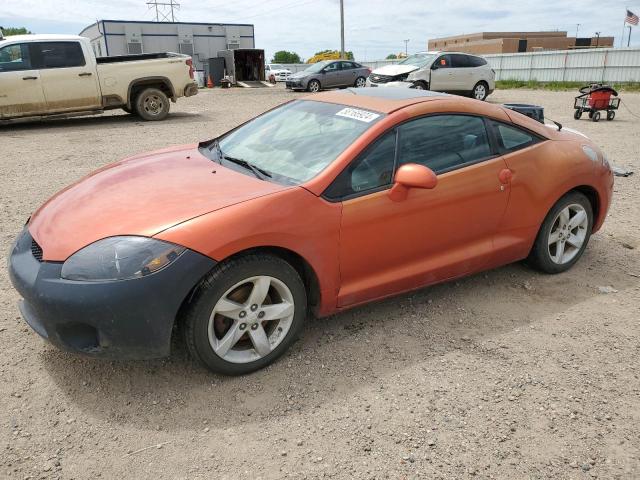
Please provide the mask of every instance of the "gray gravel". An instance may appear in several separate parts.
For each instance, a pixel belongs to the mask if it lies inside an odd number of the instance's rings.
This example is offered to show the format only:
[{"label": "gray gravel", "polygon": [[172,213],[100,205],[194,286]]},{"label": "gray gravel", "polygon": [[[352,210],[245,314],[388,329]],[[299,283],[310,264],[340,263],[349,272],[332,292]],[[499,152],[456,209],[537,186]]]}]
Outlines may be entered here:
[{"label": "gray gravel", "polygon": [[[639,121],[623,108],[614,122],[575,121],[572,117],[573,94],[516,90],[495,92],[491,101],[536,103],[545,106],[547,116],[585,132],[604,148],[613,162],[635,169],[637,175],[617,179],[615,201],[603,231],[594,237],[582,260],[570,272],[557,276],[540,275],[521,265],[513,265],[370,305],[325,319],[310,321],[300,342],[274,366],[243,378],[228,378],[212,375],[191,362],[179,343],[168,360],[124,363],[90,360],[63,353],[44,343],[20,318],[5,268],[0,273],[0,478],[174,478],[455,478],[640,478],[640,285],[640,229],[640,160],[638,156]],[[120,112],[89,118],[0,127],[2,233],[0,244],[3,265],[10,244],[30,213],[57,190],[100,166],[137,152],[206,139],[297,95],[277,89],[208,91],[174,105],[168,121],[146,124]],[[640,94],[623,94],[623,100],[640,115]]]}]

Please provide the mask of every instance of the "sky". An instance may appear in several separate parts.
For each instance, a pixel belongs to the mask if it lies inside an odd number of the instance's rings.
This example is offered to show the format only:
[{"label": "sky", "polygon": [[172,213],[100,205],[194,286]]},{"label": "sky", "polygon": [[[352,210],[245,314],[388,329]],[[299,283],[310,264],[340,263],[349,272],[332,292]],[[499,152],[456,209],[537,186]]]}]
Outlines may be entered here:
[{"label": "sky", "polygon": [[[404,40],[408,39],[408,53],[425,50],[429,38],[485,31],[563,30],[575,37],[577,27],[579,36],[592,36],[598,30],[602,36],[615,36],[615,46],[620,45],[626,7],[640,16],[640,0],[606,0],[555,0],[528,0],[472,0],[345,0],[345,49],[353,51],[357,61],[376,60],[404,50]],[[256,48],[264,48],[268,57],[278,50],[292,50],[305,59],[320,50],[340,48],[340,25],[339,0],[176,0],[182,5],[176,12],[177,20],[218,23],[251,23],[255,25]],[[2,0],[0,11],[0,26],[23,26],[36,33],[61,33],[78,34],[83,28],[99,19],[154,20],[154,13],[146,4],[146,0]],[[640,46],[640,26],[632,29],[631,46]]]}]

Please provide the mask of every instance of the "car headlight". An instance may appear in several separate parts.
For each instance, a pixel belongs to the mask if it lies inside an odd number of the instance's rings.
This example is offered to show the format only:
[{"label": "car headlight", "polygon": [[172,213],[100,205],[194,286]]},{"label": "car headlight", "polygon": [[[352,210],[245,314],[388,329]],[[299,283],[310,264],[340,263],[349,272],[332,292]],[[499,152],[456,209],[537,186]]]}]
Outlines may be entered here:
[{"label": "car headlight", "polygon": [[181,246],[151,238],[135,236],[118,236],[103,239],[95,242],[76,252],[64,262],[61,273],[62,278],[71,280],[94,281],[112,281],[138,278],[152,274],[167,266],[179,257],[186,249]]}]

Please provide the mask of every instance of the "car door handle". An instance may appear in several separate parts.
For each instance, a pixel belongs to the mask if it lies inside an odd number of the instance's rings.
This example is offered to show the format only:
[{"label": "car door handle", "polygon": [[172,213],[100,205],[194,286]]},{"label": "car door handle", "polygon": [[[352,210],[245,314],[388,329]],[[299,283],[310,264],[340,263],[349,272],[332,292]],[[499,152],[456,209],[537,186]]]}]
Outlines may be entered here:
[{"label": "car door handle", "polygon": [[501,170],[498,176],[499,180],[502,184],[507,184],[511,181],[513,174],[513,173],[510,169],[506,168]]},{"label": "car door handle", "polygon": [[83,73],[79,73],[78,76],[82,77],[87,76],[92,76],[92,73],[90,72],[81,72]]},{"label": "car door handle", "polygon": [[36,80],[39,78],[35,76],[26,76],[28,77],[23,77],[23,80]]}]

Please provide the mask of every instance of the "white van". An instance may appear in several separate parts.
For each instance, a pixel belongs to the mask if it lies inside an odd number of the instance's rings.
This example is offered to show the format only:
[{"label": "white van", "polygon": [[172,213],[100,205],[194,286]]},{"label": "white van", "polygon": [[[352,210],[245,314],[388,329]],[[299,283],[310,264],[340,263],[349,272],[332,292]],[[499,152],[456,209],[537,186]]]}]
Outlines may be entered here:
[{"label": "white van", "polygon": [[469,95],[479,100],[484,100],[495,90],[495,72],[482,57],[465,53],[453,52],[425,52],[411,55],[398,64],[385,66],[374,70],[367,80],[367,86],[376,87],[405,87],[445,92],[465,95]]}]

